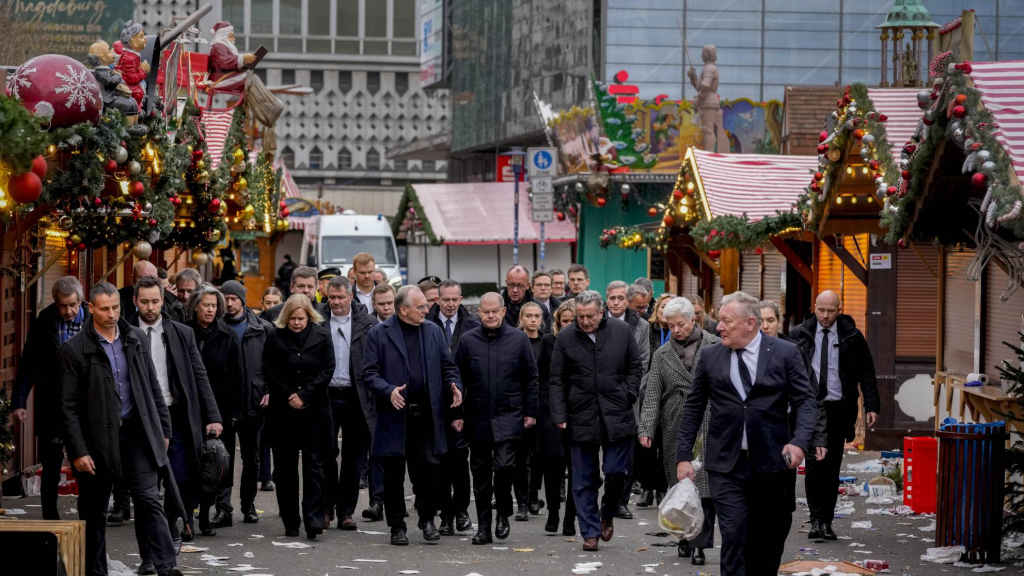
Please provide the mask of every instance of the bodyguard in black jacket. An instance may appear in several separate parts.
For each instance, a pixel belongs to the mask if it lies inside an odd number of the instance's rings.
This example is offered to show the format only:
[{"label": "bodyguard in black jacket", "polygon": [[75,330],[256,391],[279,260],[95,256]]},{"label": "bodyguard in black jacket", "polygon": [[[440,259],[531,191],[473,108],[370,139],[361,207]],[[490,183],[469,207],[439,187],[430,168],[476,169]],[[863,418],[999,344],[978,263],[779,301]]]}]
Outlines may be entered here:
[{"label": "bodyguard in black jacket", "polygon": [[[576,321],[558,333],[551,363],[550,388],[551,418],[561,428],[569,427],[573,469],[573,489],[585,551],[597,551],[597,536],[607,542],[613,537],[613,522],[630,468],[637,427],[633,406],[638,396],[643,367],[638,348],[632,332],[626,323],[606,316],[600,293],[585,289],[576,296]],[[606,486],[600,512],[597,506],[597,491],[600,486],[599,451],[603,451],[603,468]]]},{"label": "bodyguard in black jacket", "polygon": [[90,321],[81,284],[75,276],[65,276],[55,282],[52,291],[54,303],[46,307],[32,322],[19,364],[12,396],[13,415],[18,422],[27,420],[27,403],[30,392],[35,388],[33,411],[35,434],[38,440],[40,460],[43,466],[41,481],[41,500],[43,520],[60,520],[57,506],[60,475],[64,456],[61,423],[63,419],[61,404],[60,365],[55,360],[59,347],[70,338],[80,332],[83,326]]},{"label": "bodyguard in black jacket", "polygon": [[[522,306],[526,303],[534,301],[532,291],[530,287],[530,276],[528,270],[520,265],[512,267],[507,273],[505,280],[506,286],[501,293],[506,308],[505,321],[509,326],[516,328]],[[541,305],[544,321],[543,320],[544,332],[550,331],[551,323],[551,313],[545,306]]]},{"label": "bodyguard in black jacket", "polygon": [[[465,392],[465,428],[470,444],[475,499],[481,503],[490,503],[493,491],[497,500],[498,518],[494,534],[500,539],[508,538],[510,530],[508,520],[512,513],[512,492],[513,470],[525,429],[535,426],[538,409],[538,380],[536,363],[529,339],[525,333],[509,326],[503,321],[505,312],[501,296],[492,292],[481,297],[479,310],[482,326],[463,335],[455,354]],[[479,545],[491,542],[491,508],[485,504],[477,507],[479,528],[472,542]]]},{"label": "bodyguard in black jacket", "polygon": [[[469,461],[469,446],[463,430],[457,430],[447,425],[445,431],[449,450],[441,457],[441,475],[439,481],[438,508],[441,512],[441,524],[439,530],[442,535],[451,535],[471,529],[472,523],[468,514],[471,487]],[[462,304],[462,288],[456,280],[446,279],[439,284],[439,300],[426,318],[439,326],[448,343],[450,352],[454,355],[462,336],[480,325],[479,319],[471,314]],[[457,416],[448,416],[453,421]],[[461,409],[455,409],[461,415]]]}]

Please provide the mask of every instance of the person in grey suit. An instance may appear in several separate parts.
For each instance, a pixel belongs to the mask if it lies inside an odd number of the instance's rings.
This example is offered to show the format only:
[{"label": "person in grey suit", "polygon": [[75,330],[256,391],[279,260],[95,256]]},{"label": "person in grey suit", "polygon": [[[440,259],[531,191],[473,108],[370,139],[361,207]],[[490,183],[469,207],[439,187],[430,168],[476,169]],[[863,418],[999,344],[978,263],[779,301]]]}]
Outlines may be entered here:
[{"label": "person in grey suit", "polygon": [[[677,478],[694,480],[694,446],[708,406],[710,413],[706,445],[702,447],[704,467],[707,471],[723,541],[721,557],[722,576],[775,575],[779,565],[772,566],[779,543],[776,539],[755,537],[752,532],[767,533],[786,528],[780,525],[786,517],[785,503],[782,498],[765,497],[770,494],[782,494],[791,478],[787,471],[799,466],[810,446],[818,416],[814,389],[809,379],[802,354],[795,345],[763,334],[760,330],[760,312],[757,299],[743,292],[737,292],[723,298],[718,329],[723,342],[704,349],[685,404],[679,432]],[[791,431],[788,409],[796,413],[796,424]]]}]

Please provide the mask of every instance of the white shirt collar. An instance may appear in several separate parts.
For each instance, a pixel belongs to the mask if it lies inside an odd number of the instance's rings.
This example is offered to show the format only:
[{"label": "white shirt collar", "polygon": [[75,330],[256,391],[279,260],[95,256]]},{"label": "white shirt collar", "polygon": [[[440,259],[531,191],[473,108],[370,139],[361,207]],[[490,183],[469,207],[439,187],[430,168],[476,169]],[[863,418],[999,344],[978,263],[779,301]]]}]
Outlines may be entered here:
[{"label": "white shirt collar", "polygon": [[[821,335],[824,329],[824,328],[820,323],[816,323],[817,328],[816,333],[816,335]],[[836,327],[834,323],[830,328],[828,328],[830,334],[835,334],[836,332]]]},{"label": "white shirt collar", "polygon": [[439,312],[442,319],[442,324],[445,324],[449,320],[451,320],[453,324],[456,324],[458,319],[458,310],[456,310],[455,314],[450,317],[446,316],[443,312]]},{"label": "white shirt collar", "polygon": [[341,315],[335,314],[333,310],[331,312],[331,320],[334,321],[336,320],[341,323],[346,323],[351,320],[352,312],[351,307],[349,313],[345,315]]},{"label": "white shirt collar", "polygon": [[617,316],[613,314],[609,311],[609,317],[617,319],[623,321],[625,321],[626,314],[625,310],[621,316]]},{"label": "white shirt collar", "polygon": [[762,333],[758,330],[755,337],[749,344],[743,348],[748,352],[756,354],[759,353],[759,350],[762,338]]},{"label": "white shirt collar", "polygon": [[152,329],[156,332],[162,332],[163,330],[162,324],[163,320],[162,314],[157,317],[157,321],[152,324],[148,324],[140,317],[140,321],[141,327],[145,330]]}]

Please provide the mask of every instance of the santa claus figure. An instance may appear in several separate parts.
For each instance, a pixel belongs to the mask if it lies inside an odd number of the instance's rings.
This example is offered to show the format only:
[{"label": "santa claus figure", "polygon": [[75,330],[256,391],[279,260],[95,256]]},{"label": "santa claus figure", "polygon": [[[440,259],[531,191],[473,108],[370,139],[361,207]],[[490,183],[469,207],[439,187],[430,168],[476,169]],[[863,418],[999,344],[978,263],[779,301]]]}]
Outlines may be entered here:
[{"label": "santa claus figure", "polygon": [[145,91],[143,83],[150,71],[150,65],[142,59],[141,53],[145,48],[147,43],[144,30],[142,25],[129,20],[124,25],[120,34],[120,40],[125,48],[114,70],[119,73],[124,84],[130,89],[131,95],[141,111]]},{"label": "santa claus figure", "polygon": [[246,53],[239,53],[235,45],[234,27],[228,22],[222,21],[215,24],[212,31],[214,37],[211,43],[209,63],[210,81],[216,84],[218,89],[225,89],[244,85],[247,76],[244,72],[245,66],[255,61],[255,55]]}]

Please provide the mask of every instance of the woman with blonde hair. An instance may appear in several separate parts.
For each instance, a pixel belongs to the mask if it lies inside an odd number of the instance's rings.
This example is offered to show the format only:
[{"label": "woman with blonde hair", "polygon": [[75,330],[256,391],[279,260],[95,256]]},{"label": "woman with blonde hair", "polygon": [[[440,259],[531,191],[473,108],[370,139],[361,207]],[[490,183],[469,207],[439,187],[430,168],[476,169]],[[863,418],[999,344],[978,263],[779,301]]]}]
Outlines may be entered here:
[{"label": "woman with blonde hair", "polygon": [[264,312],[276,306],[282,302],[283,296],[281,290],[275,287],[268,287],[261,295],[260,309],[257,314]]},{"label": "woman with blonde hair", "polygon": [[302,294],[293,294],[286,301],[274,324],[275,328],[267,337],[263,358],[263,371],[270,397],[268,423],[274,460],[274,479],[278,504],[287,537],[299,536],[299,479],[298,468],[300,451],[302,458],[302,518],[308,539],[313,540],[323,531],[325,508],[325,487],[324,458],[332,453],[331,418],[327,389],[335,370],[335,357],[331,339],[327,329],[319,325],[324,319],[316,310],[308,297]]}]

